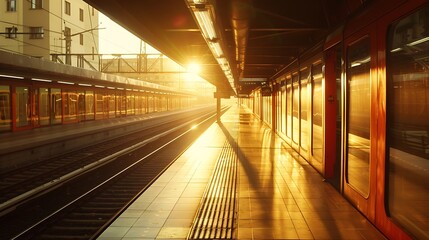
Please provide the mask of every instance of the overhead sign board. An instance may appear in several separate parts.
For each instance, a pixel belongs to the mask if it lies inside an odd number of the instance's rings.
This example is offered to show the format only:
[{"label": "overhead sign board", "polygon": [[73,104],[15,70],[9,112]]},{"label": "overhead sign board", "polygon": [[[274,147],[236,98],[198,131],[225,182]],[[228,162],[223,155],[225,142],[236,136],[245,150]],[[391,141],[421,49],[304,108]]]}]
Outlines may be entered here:
[{"label": "overhead sign board", "polygon": [[230,94],[227,92],[214,92],[214,98],[221,98],[228,99],[230,98]]},{"label": "overhead sign board", "polygon": [[272,90],[270,86],[263,86],[261,89],[262,96],[271,96],[272,92]]},{"label": "overhead sign board", "polygon": [[240,77],[239,82],[263,82],[267,81],[267,78],[241,78]]}]

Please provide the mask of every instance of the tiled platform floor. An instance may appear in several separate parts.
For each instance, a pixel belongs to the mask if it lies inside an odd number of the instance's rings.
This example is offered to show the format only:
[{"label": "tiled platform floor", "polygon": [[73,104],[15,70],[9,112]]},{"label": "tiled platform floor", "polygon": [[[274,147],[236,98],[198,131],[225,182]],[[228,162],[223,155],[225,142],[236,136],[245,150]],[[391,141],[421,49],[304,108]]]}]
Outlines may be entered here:
[{"label": "tiled platform floor", "polygon": [[238,143],[239,158],[238,225],[235,235],[238,239],[378,239],[385,238],[328,183],[305,161],[289,148],[274,134],[247,110],[238,106],[233,106],[222,117],[222,124],[214,124],[135,202],[98,238],[103,240],[166,239],[186,239],[205,188],[213,171],[214,164],[226,140]]}]

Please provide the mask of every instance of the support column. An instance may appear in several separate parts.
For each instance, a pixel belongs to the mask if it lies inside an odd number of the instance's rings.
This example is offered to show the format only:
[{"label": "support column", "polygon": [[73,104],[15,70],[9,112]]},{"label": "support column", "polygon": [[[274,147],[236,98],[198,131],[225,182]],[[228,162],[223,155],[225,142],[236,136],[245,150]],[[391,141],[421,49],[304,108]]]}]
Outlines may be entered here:
[{"label": "support column", "polygon": [[221,96],[218,91],[217,89],[217,92],[215,94],[217,105],[216,103],[217,107],[217,121],[220,122],[221,120]]}]

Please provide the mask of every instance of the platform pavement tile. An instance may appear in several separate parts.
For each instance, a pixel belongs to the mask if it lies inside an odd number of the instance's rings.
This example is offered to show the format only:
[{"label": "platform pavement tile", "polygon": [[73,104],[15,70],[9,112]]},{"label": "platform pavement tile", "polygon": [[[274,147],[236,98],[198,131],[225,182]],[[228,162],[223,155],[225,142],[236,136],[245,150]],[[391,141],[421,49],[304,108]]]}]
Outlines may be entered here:
[{"label": "platform pavement tile", "polygon": [[131,227],[136,222],[138,218],[136,217],[125,217],[122,215],[114,221],[111,225],[111,226],[118,227]]},{"label": "platform pavement tile", "polygon": [[296,231],[298,235],[299,239],[314,239],[314,237],[312,233],[309,229],[299,228],[297,228]]},{"label": "platform pavement tile", "polygon": [[295,227],[292,220],[290,219],[252,219],[251,222],[251,226],[254,228],[277,228],[294,229]]},{"label": "platform pavement tile", "polygon": [[179,198],[182,194],[184,189],[172,189],[164,191],[159,194],[159,197],[175,197]]},{"label": "platform pavement tile", "polygon": [[300,213],[302,216],[301,211],[298,205],[296,204],[286,204],[286,206],[287,210],[291,213],[296,212]]},{"label": "platform pavement tile", "polygon": [[237,233],[238,239],[253,239],[253,228],[249,228],[243,227],[238,229],[236,235]]},{"label": "platform pavement tile", "polygon": [[160,176],[157,180],[158,184],[159,183],[167,182],[167,183],[171,181],[175,174],[175,172],[166,172]]},{"label": "platform pavement tile", "polygon": [[179,198],[176,204],[194,204],[199,205],[197,204],[201,202],[201,197],[187,197],[185,198]]},{"label": "platform pavement tile", "polygon": [[140,217],[141,218],[158,218],[165,219],[169,216],[170,212],[171,211],[154,211],[146,210],[148,211],[144,211]]},{"label": "platform pavement tile", "polygon": [[130,227],[123,227],[115,226],[111,226],[108,228],[101,234],[99,239],[102,238],[121,238],[125,236],[126,234],[130,229]]},{"label": "platform pavement tile", "polygon": [[150,238],[155,239],[158,234],[160,230],[160,228],[156,228],[140,227],[134,227],[130,229],[129,230],[124,237],[124,239],[131,238]]},{"label": "platform pavement tile", "polygon": [[159,197],[161,198],[157,198],[156,201],[158,203],[170,203],[175,204],[178,200],[178,198],[167,197],[163,198]]},{"label": "platform pavement tile", "polygon": [[148,210],[159,211],[170,211],[174,208],[175,204],[175,202],[171,203],[166,203],[158,202],[158,200],[153,202],[152,202],[150,206],[146,209]]},{"label": "platform pavement tile", "polygon": [[175,211],[177,210],[172,211],[170,215],[169,214],[169,219],[193,219],[195,216],[197,210],[195,208],[195,211],[189,210],[191,211]]},{"label": "platform pavement tile", "polygon": [[254,211],[270,211],[268,210],[275,211],[280,211],[287,212],[288,210],[285,204],[283,203],[278,203],[280,204],[273,203],[270,201],[264,201],[264,203],[262,204],[255,205],[255,204],[251,206],[251,210]]},{"label": "platform pavement tile", "polygon": [[182,197],[203,196],[205,190],[207,186],[207,183],[189,183],[187,187],[184,190],[181,196]]},{"label": "platform pavement tile", "polygon": [[197,204],[199,203],[176,203],[173,209],[173,211],[196,211],[197,207]]},{"label": "platform pavement tile", "polygon": [[164,186],[160,186],[152,185],[151,187],[147,189],[144,193],[144,197],[154,197],[158,196],[158,195],[164,188]]},{"label": "platform pavement tile", "polygon": [[299,238],[298,234],[295,229],[291,228],[292,229],[288,229],[280,227],[281,228],[253,228],[253,235],[254,239],[297,239]]},{"label": "platform pavement tile", "polygon": [[[319,240],[345,240],[343,239],[352,240],[367,240],[360,232],[359,230],[349,229],[341,229],[333,227],[329,227],[331,228],[321,228],[311,229],[311,231],[314,237],[314,239]],[[385,239],[383,238],[373,238],[375,239],[370,239],[372,240]]]},{"label": "platform pavement tile", "polygon": [[133,218],[133,217],[137,218],[141,216],[142,212],[142,210],[138,209],[133,209],[127,208],[121,215],[121,217],[128,217]]},{"label": "platform pavement tile", "polygon": [[157,236],[157,240],[159,238],[178,239],[185,239],[187,236],[189,232],[189,228],[187,227],[163,227],[160,231]]},{"label": "platform pavement tile", "polygon": [[254,206],[262,205],[263,206],[267,204],[267,203],[274,204],[284,204],[284,200],[281,198],[276,198],[263,197],[259,198],[250,198],[251,209]]},{"label": "platform pavement tile", "polygon": [[145,210],[150,206],[151,202],[137,202],[137,201],[133,203],[127,208],[130,210],[138,210],[143,211]]},{"label": "platform pavement tile", "polygon": [[256,219],[261,220],[261,219],[266,220],[274,219],[278,220],[283,219],[291,219],[290,214],[289,216],[288,212],[282,211],[273,210],[267,211],[263,211],[263,210],[261,211],[252,211],[251,213],[252,219]]},{"label": "platform pavement tile", "polygon": [[144,192],[139,198],[134,201],[134,203],[150,203],[154,201],[156,197],[157,196],[148,196],[144,195]]},{"label": "platform pavement tile", "polygon": [[239,219],[244,220],[248,220],[252,219],[251,212],[249,211],[242,211],[244,212],[239,212],[238,217]]},{"label": "platform pavement tile", "polygon": [[163,227],[179,227],[186,228],[190,229],[190,228],[192,224],[193,218],[189,219],[167,219],[164,224]]},{"label": "platform pavement tile", "polygon": [[237,227],[238,225],[238,229],[245,228],[251,228],[252,226],[252,220],[250,219],[238,219],[237,222],[238,220]]},{"label": "platform pavement tile", "polygon": [[309,230],[309,227],[306,221],[302,218],[300,219],[292,219],[293,227],[294,225],[295,229],[304,229]]},{"label": "platform pavement tile", "polygon": [[167,218],[140,218],[136,220],[133,226],[134,227],[141,227],[156,228],[160,228],[164,225]]}]

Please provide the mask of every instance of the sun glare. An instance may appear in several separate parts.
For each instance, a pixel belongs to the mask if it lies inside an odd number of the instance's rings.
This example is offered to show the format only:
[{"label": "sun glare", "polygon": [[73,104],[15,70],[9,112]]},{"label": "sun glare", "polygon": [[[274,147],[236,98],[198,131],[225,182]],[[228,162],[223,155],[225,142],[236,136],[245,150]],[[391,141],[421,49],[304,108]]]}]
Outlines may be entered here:
[{"label": "sun glare", "polygon": [[200,72],[201,68],[199,64],[197,63],[190,63],[188,66],[187,70],[189,73],[198,74]]}]

